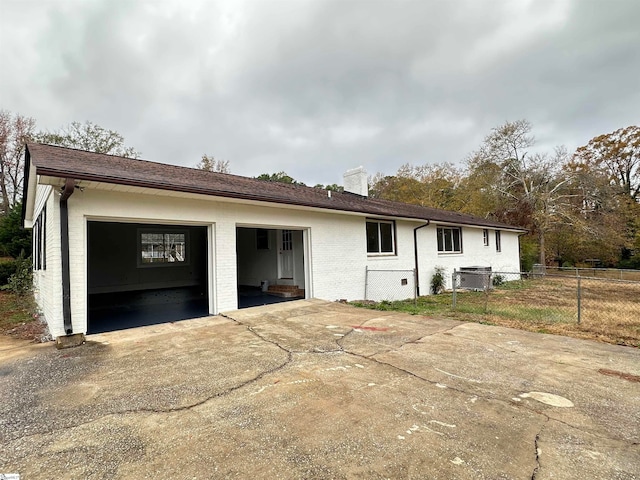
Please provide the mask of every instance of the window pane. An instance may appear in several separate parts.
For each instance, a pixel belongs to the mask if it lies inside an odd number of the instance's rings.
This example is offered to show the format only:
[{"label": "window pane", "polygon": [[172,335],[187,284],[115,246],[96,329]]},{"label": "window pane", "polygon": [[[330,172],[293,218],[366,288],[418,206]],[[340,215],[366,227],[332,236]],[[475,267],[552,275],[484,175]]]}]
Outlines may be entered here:
[{"label": "window pane", "polygon": [[366,222],[367,247],[367,253],[379,253],[379,240],[378,223],[374,222]]},{"label": "window pane", "polygon": [[143,264],[153,263],[184,262],[186,259],[186,235],[183,233],[141,233],[141,255],[140,259]]},{"label": "window pane", "polygon": [[155,233],[141,233],[141,259],[142,263],[158,263],[164,262],[164,235]]},{"label": "window pane", "polygon": [[444,251],[444,233],[442,228],[437,228],[437,245],[439,253]]},{"label": "window pane", "polygon": [[457,252],[461,252],[461,233],[460,229],[452,229],[453,243],[453,251]]},{"label": "window pane", "polygon": [[449,252],[453,251],[452,234],[452,233],[451,229],[444,229],[444,235],[445,251]]},{"label": "window pane", "polygon": [[393,251],[393,241],[392,224],[388,223],[380,223],[381,248],[381,252],[388,253]]},{"label": "window pane", "polygon": [[501,250],[501,233],[500,231],[496,231],[495,233],[496,245],[496,249],[499,253]]},{"label": "window pane", "polygon": [[256,241],[257,249],[260,250],[269,249],[269,234],[268,230],[264,229],[257,229],[256,232]]},{"label": "window pane", "polygon": [[185,234],[181,233],[174,233],[172,234],[165,234],[165,244],[164,248],[165,256],[166,261],[171,262],[185,262]]}]

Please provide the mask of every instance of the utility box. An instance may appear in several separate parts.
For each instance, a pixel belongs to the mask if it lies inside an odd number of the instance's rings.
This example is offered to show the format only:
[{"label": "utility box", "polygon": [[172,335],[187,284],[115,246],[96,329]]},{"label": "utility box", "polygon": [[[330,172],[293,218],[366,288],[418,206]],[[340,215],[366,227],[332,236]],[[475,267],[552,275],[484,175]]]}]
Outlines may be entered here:
[{"label": "utility box", "polygon": [[545,275],[546,271],[545,270],[545,265],[539,264],[535,264],[534,263],[532,272],[535,279],[536,278],[537,278]]},{"label": "utility box", "polygon": [[487,288],[491,288],[491,280],[490,282],[492,267],[474,266],[468,267],[461,267],[459,271],[460,273],[460,288],[475,290],[484,290]]}]

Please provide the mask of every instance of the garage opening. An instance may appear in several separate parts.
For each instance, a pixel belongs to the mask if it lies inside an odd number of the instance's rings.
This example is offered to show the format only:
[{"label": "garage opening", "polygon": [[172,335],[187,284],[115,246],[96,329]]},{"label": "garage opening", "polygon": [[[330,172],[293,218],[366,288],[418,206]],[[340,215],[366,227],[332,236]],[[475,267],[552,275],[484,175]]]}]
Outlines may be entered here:
[{"label": "garage opening", "polygon": [[238,227],[236,232],[237,250],[237,270],[238,308],[243,308],[276,303],[306,298],[305,262],[304,253],[304,234],[303,230]]},{"label": "garage opening", "polygon": [[97,333],[200,317],[208,315],[207,250],[207,227],[106,222],[90,221],[88,225],[88,333]]}]

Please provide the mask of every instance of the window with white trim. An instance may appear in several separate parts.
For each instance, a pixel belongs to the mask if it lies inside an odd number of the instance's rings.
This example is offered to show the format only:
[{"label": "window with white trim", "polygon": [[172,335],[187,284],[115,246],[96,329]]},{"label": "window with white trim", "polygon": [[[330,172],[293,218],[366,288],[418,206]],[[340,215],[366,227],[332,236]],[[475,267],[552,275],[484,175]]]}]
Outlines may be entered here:
[{"label": "window with white trim", "polygon": [[489,230],[487,229],[483,229],[483,242],[484,246],[489,246]]},{"label": "window with white trim", "polygon": [[186,231],[180,231],[168,230],[164,231],[140,229],[139,232],[139,251],[138,262],[139,266],[184,265],[187,263],[187,249],[188,235]]},{"label": "window with white trim", "polygon": [[395,248],[394,223],[391,221],[376,221],[368,220],[366,223],[366,231],[367,253],[372,255],[379,254],[395,254]]},{"label": "window with white trim", "polygon": [[462,235],[460,227],[437,227],[437,245],[439,253],[462,253]]},{"label": "window with white trim", "polygon": [[496,250],[497,252],[501,252],[501,232],[500,230],[496,230],[495,232]]}]

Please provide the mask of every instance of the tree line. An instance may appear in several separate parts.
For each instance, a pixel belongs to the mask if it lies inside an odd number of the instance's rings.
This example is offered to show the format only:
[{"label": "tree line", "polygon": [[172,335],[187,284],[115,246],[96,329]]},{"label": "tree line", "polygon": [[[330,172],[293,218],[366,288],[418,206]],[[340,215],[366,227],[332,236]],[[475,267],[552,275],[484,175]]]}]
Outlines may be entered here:
[{"label": "tree line", "polygon": [[478,149],[471,153],[460,167],[449,163],[401,166],[395,175],[387,176],[378,173],[370,179],[370,194],[374,197],[467,213],[525,228],[529,232],[521,241],[522,267],[528,271],[534,263],[571,266],[584,264],[602,266],[640,268],[640,126],[629,126],[594,138],[571,154],[562,145],[549,152],[531,152],[535,145],[531,124],[524,119],[495,127],[486,137]]},{"label": "tree line", "polygon": [[[640,126],[631,126],[597,136],[571,154],[562,145],[549,152],[532,151],[535,146],[532,124],[525,120],[516,120],[492,129],[480,146],[465,159],[460,166],[445,162],[420,165],[403,164],[394,175],[376,174],[369,179],[370,196],[374,197],[471,214],[525,228],[529,233],[521,238],[522,268],[529,270],[534,263],[566,265],[592,265],[640,268]],[[30,232],[19,229],[19,214],[24,174],[24,148],[27,140],[138,159],[140,152],[126,145],[122,134],[89,122],[74,122],[55,131],[37,131],[34,119],[0,109],[0,255],[18,256],[16,251],[28,246]],[[204,153],[195,168],[229,174],[229,163]],[[264,173],[254,178],[304,186],[281,170],[274,174]],[[342,185],[319,185],[315,188],[342,191]]]}]

